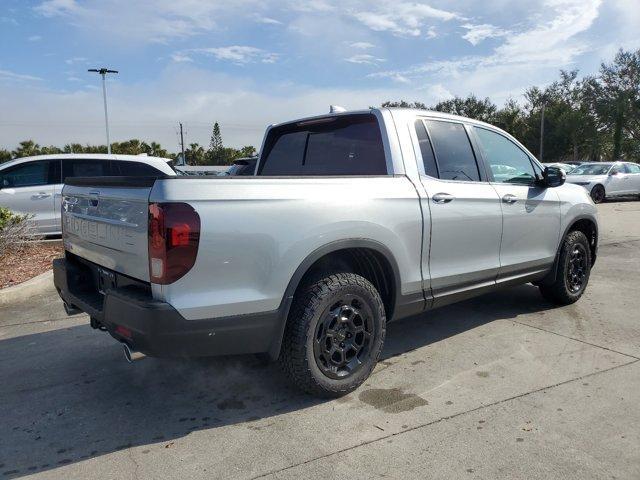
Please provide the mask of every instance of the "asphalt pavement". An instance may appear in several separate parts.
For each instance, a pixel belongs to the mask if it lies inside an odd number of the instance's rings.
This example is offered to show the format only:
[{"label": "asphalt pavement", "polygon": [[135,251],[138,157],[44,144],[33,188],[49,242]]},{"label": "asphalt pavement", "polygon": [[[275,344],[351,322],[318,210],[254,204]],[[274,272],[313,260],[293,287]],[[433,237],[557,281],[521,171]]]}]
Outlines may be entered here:
[{"label": "asphalt pavement", "polygon": [[527,284],[390,324],[383,358],[369,380],[357,391],[339,400],[323,401],[308,397],[290,387],[275,365],[265,365],[252,356],[189,360],[145,359],[129,366],[124,360],[121,349],[110,336],[90,329],[86,315],[67,317],[53,289],[22,302],[0,306],[0,478],[109,479],[393,478],[510,479],[640,479],[640,237],[640,201],[600,204],[601,247],[586,295],[575,305],[558,308],[544,301],[535,287]]}]

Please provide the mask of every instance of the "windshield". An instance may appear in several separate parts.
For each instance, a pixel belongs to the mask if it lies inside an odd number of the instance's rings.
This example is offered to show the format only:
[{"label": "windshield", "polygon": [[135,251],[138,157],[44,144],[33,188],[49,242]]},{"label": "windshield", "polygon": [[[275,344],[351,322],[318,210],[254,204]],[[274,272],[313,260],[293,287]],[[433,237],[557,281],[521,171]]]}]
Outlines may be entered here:
[{"label": "windshield", "polygon": [[577,167],[571,171],[571,175],[603,175],[607,174],[612,165],[610,164],[584,164]]}]

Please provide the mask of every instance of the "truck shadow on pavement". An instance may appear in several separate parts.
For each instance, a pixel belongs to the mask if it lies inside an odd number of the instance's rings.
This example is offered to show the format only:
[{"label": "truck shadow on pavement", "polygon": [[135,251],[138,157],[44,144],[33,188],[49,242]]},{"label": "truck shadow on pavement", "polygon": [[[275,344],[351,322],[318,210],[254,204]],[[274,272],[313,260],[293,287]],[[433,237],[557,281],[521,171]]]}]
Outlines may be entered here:
[{"label": "truck shadow on pavement", "polygon": [[[260,420],[312,406],[322,401],[302,394],[288,384],[276,365],[265,365],[253,356],[186,360],[147,359],[132,365],[125,364],[120,347],[107,335],[96,332],[86,325],[0,340],[0,404],[2,408],[0,419],[0,478],[14,478],[47,470],[137,446],[170,447],[173,441],[194,431],[214,429],[246,422],[250,429],[252,421],[258,429]],[[552,308],[532,286],[522,286],[447,307],[389,325],[383,362],[404,361],[395,357],[493,321]]]}]

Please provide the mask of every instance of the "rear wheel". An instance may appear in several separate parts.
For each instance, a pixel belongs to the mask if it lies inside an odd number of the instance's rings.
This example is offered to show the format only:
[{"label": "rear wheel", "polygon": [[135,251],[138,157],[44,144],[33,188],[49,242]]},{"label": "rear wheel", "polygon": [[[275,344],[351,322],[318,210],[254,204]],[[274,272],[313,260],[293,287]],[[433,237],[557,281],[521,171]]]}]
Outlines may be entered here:
[{"label": "rear wheel", "polygon": [[593,201],[597,204],[602,202],[604,201],[606,197],[606,193],[604,187],[601,185],[595,185],[591,191],[591,197]]},{"label": "rear wheel", "polygon": [[585,290],[590,276],[591,262],[591,253],[588,239],[582,231],[571,231],[565,238],[561,247],[556,277],[554,283],[546,283],[538,285],[544,298],[551,302],[561,305],[566,305],[574,303],[581,297]]},{"label": "rear wheel", "polygon": [[307,286],[297,295],[285,330],[281,354],[279,360],[285,372],[295,385],[311,394],[324,397],[337,397],[347,394],[359,387],[370,374],[377,362],[384,342],[386,321],[383,303],[375,287],[367,279],[352,273],[339,273],[324,277]]}]

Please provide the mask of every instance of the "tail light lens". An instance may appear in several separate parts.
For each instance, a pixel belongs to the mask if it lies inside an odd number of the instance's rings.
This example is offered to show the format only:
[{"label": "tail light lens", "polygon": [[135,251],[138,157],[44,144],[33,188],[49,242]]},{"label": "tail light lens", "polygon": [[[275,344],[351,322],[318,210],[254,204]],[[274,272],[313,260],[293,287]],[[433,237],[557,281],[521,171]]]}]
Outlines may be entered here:
[{"label": "tail light lens", "polygon": [[200,235],[200,217],[190,205],[183,203],[151,203],[149,207],[148,242],[150,282],[161,284],[171,284],[186,274],[195,265]]}]

